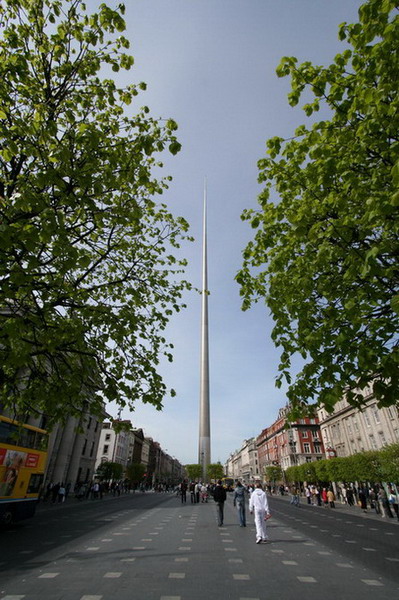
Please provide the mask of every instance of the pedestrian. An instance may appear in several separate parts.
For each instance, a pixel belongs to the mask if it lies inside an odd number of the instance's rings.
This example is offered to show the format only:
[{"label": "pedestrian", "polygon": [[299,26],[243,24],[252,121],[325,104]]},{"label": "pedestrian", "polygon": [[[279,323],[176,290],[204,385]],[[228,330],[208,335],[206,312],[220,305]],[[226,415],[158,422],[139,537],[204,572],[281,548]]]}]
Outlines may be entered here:
[{"label": "pedestrian", "polygon": [[202,485],[201,482],[197,482],[195,486],[195,499],[196,503],[199,503],[200,499],[200,493]]},{"label": "pedestrian", "polygon": [[195,489],[195,484],[194,482],[190,482],[189,489],[190,493],[190,497],[191,501],[192,504],[196,502]]},{"label": "pedestrian", "polygon": [[249,509],[251,514],[254,514],[254,518],[256,530],[256,543],[258,544],[262,542],[265,544],[268,540],[266,529],[266,520],[270,518],[270,515],[267,497],[260,483],[256,483],[255,489],[251,495],[249,503]]},{"label": "pedestrian", "polygon": [[328,504],[328,500],[327,489],[324,487],[321,494],[323,503],[326,508]]},{"label": "pedestrian", "polygon": [[186,503],[187,484],[185,480],[183,480],[180,485],[180,489],[181,503]]},{"label": "pedestrian", "polygon": [[238,513],[239,521],[241,527],[246,527],[246,522],[245,499],[245,489],[241,482],[237,481],[236,487],[234,491],[233,504],[237,509]]},{"label": "pedestrian", "polygon": [[226,491],[222,485],[221,480],[218,480],[214,490],[213,498],[217,504],[217,519],[219,527],[223,526],[224,518],[224,503],[226,499]]},{"label": "pedestrian", "polygon": [[360,487],[358,491],[358,496],[359,500],[358,501],[362,510],[366,513],[367,511],[367,498],[365,489],[362,487]]},{"label": "pedestrian", "polygon": [[201,489],[201,502],[203,503],[207,503],[208,499],[208,489],[206,485],[204,484],[202,484]]},{"label": "pedestrian", "polygon": [[290,504],[294,505],[298,507],[299,505],[299,491],[297,487],[295,486],[294,485],[291,489],[291,500]]},{"label": "pedestrian", "polygon": [[65,501],[65,495],[66,491],[64,485],[64,483],[62,482],[59,487],[58,492],[58,502],[61,503]]},{"label": "pedestrian", "polygon": [[335,508],[335,496],[333,491],[332,488],[329,488],[328,492],[327,490],[327,497],[330,508]]},{"label": "pedestrian", "polygon": [[392,508],[393,509],[398,521],[399,521],[399,497],[397,493],[395,492],[394,488],[391,488],[390,491],[388,498],[389,503]]}]

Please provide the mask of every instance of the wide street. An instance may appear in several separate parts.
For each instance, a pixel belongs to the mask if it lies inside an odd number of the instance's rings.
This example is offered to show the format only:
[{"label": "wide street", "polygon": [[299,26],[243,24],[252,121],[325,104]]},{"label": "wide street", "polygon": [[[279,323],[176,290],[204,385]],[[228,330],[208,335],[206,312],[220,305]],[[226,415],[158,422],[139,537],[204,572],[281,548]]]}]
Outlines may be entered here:
[{"label": "wide street", "polygon": [[35,518],[0,532],[0,600],[160,600],[265,600],[293,600],[315,594],[324,600],[349,599],[391,600],[399,596],[399,525],[395,519],[386,520],[374,515],[364,515],[356,506],[351,509],[338,504],[336,509],[303,505],[298,508],[290,505],[287,498],[273,497],[269,499],[272,517],[267,528],[271,543],[256,545],[252,517],[247,514],[247,528],[240,528],[230,494],[226,502],[224,527],[217,528],[215,506],[212,500],[205,504],[181,504],[180,499],[173,495],[151,493],[136,494],[79,503],[71,497],[66,504],[41,506]]}]

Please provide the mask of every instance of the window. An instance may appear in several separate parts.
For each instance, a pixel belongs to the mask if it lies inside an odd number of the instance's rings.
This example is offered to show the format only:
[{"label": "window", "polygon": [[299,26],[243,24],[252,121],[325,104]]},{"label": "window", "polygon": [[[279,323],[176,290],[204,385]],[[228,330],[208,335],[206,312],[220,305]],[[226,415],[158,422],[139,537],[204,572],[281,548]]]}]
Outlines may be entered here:
[{"label": "window", "polygon": [[316,453],[321,453],[321,447],[320,443],[316,442],[314,444],[314,449]]},{"label": "window", "polygon": [[93,455],[95,443],[94,440],[91,445],[90,453],[90,457],[94,456]]},{"label": "window", "polygon": [[356,432],[359,431],[359,426],[357,420],[357,418],[355,417],[353,417],[353,428]]},{"label": "window", "polygon": [[27,494],[38,493],[43,482],[44,476],[43,474],[32,474],[29,481],[27,492]]},{"label": "window", "polygon": [[350,423],[348,418],[347,420],[346,418],[346,422],[348,433],[351,434],[352,434],[352,428]]},{"label": "window", "polygon": [[304,452],[306,453],[310,453],[310,444],[308,443],[304,443]]},{"label": "window", "polygon": [[307,431],[303,431],[302,434],[302,438],[308,438],[308,433]]},{"label": "window", "polygon": [[395,408],[391,406],[389,407],[387,407],[387,409],[388,415],[390,419],[395,419]]},{"label": "window", "polygon": [[109,446],[107,443],[105,446],[104,444],[103,450],[103,454],[108,454]]},{"label": "window", "polygon": [[376,450],[377,449],[378,449],[376,441],[373,434],[370,434],[369,436],[371,448]]},{"label": "window", "polygon": [[371,426],[369,417],[368,412],[366,409],[363,414],[364,414],[364,420],[366,424],[367,427],[369,428]]},{"label": "window", "polygon": [[91,426],[92,420],[92,418],[90,417],[88,422],[87,429],[89,430]]},{"label": "window", "polygon": [[316,424],[316,422],[315,418],[311,418],[310,421],[311,424]]},{"label": "window", "polygon": [[110,441],[111,437],[111,434],[106,434],[105,437],[105,441]]},{"label": "window", "polygon": [[382,445],[383,446],[387,444],[387,441],[383,432],[381,431],[380,430],[379,435],[380,441]]},{"label": "window", "polygon": [[374,418],[376,424],[379,424],[380,422],[380,417],[379,410],[377,406],[378,405],[373,405],[372,410]]},{"label": "window", "polygon": [[315,430],[317,431],[314,431],[312,432],[312,436],[314,440],[318,440],[319,438],[319,431]]},{"label": "window", "polygon": [[85,455],[87,444],[87,439],[85,439],[82,451],[82,456]]}]

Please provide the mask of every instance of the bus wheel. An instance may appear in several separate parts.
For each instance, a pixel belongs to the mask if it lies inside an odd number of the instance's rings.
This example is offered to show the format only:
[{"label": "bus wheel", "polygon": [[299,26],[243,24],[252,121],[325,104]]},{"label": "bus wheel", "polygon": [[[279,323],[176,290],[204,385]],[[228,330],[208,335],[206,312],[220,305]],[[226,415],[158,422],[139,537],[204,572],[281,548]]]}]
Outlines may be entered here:
[{"label": "bus wheel", "polygon": [[7,510],[3,513],[2,518],[2,523],[7,526],[11,524],[13,520],[13,516],[11,511],[9,510]]}]

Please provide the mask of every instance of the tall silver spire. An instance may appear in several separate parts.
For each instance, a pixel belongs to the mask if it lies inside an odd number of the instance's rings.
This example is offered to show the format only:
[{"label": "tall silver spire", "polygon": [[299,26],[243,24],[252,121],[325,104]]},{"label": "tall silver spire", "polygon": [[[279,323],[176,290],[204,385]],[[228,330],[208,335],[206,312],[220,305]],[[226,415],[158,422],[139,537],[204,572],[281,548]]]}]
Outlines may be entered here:
[{"label": "tall silver spire", "polygon": [[210,453],[210,419],[209,396],[209,350],[208,327],[208,288],[207,265],[207,225],[206,220],[207,196],[206,181],[204,187],[203,210],[203,244],[202,267],[202,300],[201,323],[201,345],[200,368],[200,415],[199,438],[199,463],[202,467],[203,480],[207,479],[207,467],[210,463],[211,458]]}]

